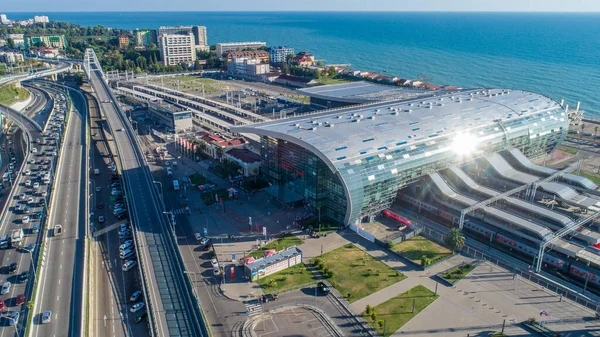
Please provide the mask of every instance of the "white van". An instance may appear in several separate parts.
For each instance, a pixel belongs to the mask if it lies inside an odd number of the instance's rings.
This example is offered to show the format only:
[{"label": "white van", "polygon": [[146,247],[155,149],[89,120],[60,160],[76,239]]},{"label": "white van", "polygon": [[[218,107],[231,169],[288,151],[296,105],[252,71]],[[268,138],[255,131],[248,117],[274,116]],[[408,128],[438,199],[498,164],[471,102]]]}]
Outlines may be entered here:
[{"label": "white van", "polygon": [[5,172],[3,175],[3,182],[8,182],[10,178],[10,176],[8,172]]},{"label": "white van", "polygon": [[133,251],[130,249],[125,249],[125,250],[120,252],[120,257],[121,259],[125,259],[132,254],[133,254]]},{"label": "white van", "polygon": [[137,263],[137,262],[133,260],[129,260],[131,261],[127,261],[122,267],[123,272],[124,271],[128,271],[135,267]]}]

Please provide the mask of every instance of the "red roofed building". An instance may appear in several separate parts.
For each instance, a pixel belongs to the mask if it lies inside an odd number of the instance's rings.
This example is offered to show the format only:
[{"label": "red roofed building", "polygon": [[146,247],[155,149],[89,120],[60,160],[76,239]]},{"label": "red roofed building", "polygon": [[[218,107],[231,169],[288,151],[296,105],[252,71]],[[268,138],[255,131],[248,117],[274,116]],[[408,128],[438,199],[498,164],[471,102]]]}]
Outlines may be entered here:
[{"label": "red roofed building", "polygon": [[247,177],[250,176],[257,175],[259,171],[259,168],[262,162],[261,156],[256,153],[244,148],[234,148],[227,151],[225,155],[226,158],[235,162],[240,165],[240,166],[243,171],[243,175]]},{"label": "red roofed building", "polygon": [[201,145],[200,147],[204,153],[215,159],[221,160],[226,151],[233,148],[243,148],[247,143],[246,139],[241,137],[237,138],[226,138],[222,135],[209,132],[205,131],[201,131],[196,135],[196,139],[202,143],[202,142],[206,143],[206,146]]}]

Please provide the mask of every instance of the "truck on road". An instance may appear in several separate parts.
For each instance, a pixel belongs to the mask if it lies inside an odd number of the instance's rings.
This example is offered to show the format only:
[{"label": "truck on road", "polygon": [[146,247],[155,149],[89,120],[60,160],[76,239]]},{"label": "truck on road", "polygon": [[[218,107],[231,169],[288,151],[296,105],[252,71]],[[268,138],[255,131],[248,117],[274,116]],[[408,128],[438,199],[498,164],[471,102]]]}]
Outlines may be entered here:
[{"label": "truck on road", "polygon": [[179,182],[176,178],[174,181],[173,179],[173,184],[174,190],[179,190],[180,188]]},{"label": "truck on road", "polygon": [[18,229],[12,230],[11,237],[12,246],[16,248],[17,247],[19,247],[22,243],[24,235],[23,230],[22,228]]}]

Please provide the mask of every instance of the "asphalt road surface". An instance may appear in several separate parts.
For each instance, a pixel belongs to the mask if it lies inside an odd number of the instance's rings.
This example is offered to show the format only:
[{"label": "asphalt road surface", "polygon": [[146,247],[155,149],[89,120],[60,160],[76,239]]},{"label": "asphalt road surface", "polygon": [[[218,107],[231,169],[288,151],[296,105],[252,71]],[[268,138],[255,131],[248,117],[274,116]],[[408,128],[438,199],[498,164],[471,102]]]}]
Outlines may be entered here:
[{"label": "asphalt road surface", "polygon": [[[0,235],[10,234],[15,230],[23,229],[25,235],[22,242],[22,246],[26,246],[31,243],[39,243],[42,235],[31,232],[32,225],[40,222],[39,213],[43,213],[44,205],[39,202],[42,198],[41,192],[47,190],[47,186],[41,183],[37,191],[24,184],[29,180],[36,180],[35,175],[40,171],[53,171],[53,161],[48,165],[39,165],[41,160],[54,159],[41,151],[42,147],[36,144],[32,144],[32,148],[40,149],[40,153],[27,153],[28,159],[35,158],[37,164],[23,163],[22,157],[16,161],[15,172],[21,172],[13,183],[12,194],[9,188],[6,187],[7,199],[0,223]],[[8,294],[0,296],[0,300],[4,300],[5,308],[2,312],[3,317],[17,310],[21,313],[20,320],[17,325],[9,327],[5,319],[0,320],[0,336],[10,336],[16,333],[22,333],[27,312],[24,304],[16,305],[16,297],[21,294],[25,294],[25,301],[30,300],[33,281],[33,270],[31,266],[31,258],[36,259],[39,251],[37,247],[31,255],[22,248],[12,248],[0,250],[0,256],[2,263],[1,283],[9,281],[13,284]],[[24,117],[18,112],[7,108],[3,108],[7,115],[12,116],[16,124],[20,124],[22,128],[32,141],[41,137],[41,130],[36,122],[31,119]],[[43,95],[37,99],[33,99],[26,114],[35,114],[42,106],[46,106]],[[23,140],[15,141],[11,144],[5,146],[13,146],[17,153],[23,153],[26,147]],[[30,197],[35,200],[29,205],[29,212],[15,210],[18,204],[22,208],[27,204]],[[17,272],[9,275],[7,266],[14,262],[18,264]],[[20,273],[28,273],[28,281],[18,282]],[[31,218],[26,224],[22,218],[27,215]],[[30,170],[32,175],[25,175],[26,170]],[[18,198],[22,192],[26,199]]]},{"label": "asphalt road surface", "polygon": [[[85,224],[85,179],[86,169],[83,162],[85,154],[85,132],[84,123],[87,113],[85,104],[79,94],[71,94],[73,109],[70,115],[64,138],[64,143],[60,153],[61,161],[57,171],[54,191],[50,205],[51,209],[47,225],[46,238],[46,258],[39,276],[43,281],[40,285],[34,309],[32,332],[34,336],[81,336],[82,313],[82,288]],[[41,313],[50,309],[52,313],[52,321],[47,324],[41,324]],[[63,233],[59,235],[54,231],[55,226],[61,224]]]},{"label": "asphalt road surface", "polygon": [[[130,299],[131,295],[137,290],[141,290],[141,281],[136,268],[126,272],[122,271],[119,246],[118,227],[100,235],[91,242],[91,249],[90,285],[92,292],[90,299],[91,321],[90,331],[93,331],[95,336],[147,336],[149,331],[145,320],[135,325],[134,320],[135,316],[129,312],[130,306],[134,304]],[[114,158],[105,136],[105,123],[99,113],[99,103],[89,98],[90,114],[91,148],[90,173],[91,208],[94,214],[92,218],[94,230],[99,230],[112,225],[120,220],[115,217],[112,211],[115,205],[114,198],[111,198],[111,181],[110,163]],[[105,223],[99,223],[99,216],[104,216]],[[93,169],[99,169],[99,175],[94,174]]]},{"label": "asphalt road surface", "polygon": [[103,81],[96,69],[96,65],[92,64],[91,76],[90,80],[101,103],[103,111],[112,131],[117,146],[127,190],[137,245],[143,247],[138,253],[138,263],[142,264],[145,273],[148,292],[145,299],[150,299],[157,334],[161,336],[201,336],[198,310],[191,295],[191,289],[186,285],[183,273],[177,258],[174,245],[167,235],[171,235],[165,227],[164,216],[158,209],[154,195],[155,191],[144,163],[138,156],[137,145],[133,144],[129,127],[124,125]]}]

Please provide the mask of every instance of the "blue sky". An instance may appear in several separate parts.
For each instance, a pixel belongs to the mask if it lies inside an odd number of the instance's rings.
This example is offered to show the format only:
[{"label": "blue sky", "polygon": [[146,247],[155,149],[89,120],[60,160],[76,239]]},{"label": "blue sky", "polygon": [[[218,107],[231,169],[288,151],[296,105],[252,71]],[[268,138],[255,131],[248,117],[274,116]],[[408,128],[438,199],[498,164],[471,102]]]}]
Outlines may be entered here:
[{"label": "blue sky", "polygon": [[80,0],[2,0],[1,12],[46,12],[101,11],[238,11],[333,11],[337,10],[350,11],[540,11],[563,12],[600,12],[600,0],[461,0],[301,0],[297,1],[281,0],[144,0],[104,0],[100,1]]}]

